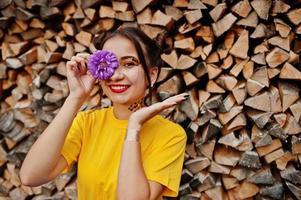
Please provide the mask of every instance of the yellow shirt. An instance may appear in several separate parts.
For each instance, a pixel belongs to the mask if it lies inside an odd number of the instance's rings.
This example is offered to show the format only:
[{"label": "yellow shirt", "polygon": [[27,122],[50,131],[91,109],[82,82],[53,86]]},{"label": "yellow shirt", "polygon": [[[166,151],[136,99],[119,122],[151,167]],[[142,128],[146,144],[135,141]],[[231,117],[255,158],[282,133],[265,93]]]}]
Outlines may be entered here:
[{"label": "yellow shirt", "polygon": [[[82,111],[78,113],[73,122],[66,138],[61,153],[69,165],[64,169],[63,173],[67,172],[73,162],[77,162],[77,192],[79,200],[116,200],[116,195],[118,171],[122,150],[123,142],[125,137],[128,120],[120,120],[115,117],[113,111],[113,107],[90,111]],[[148,180],[152,180],[160,183],[165,186],[162,196],[167,196],[176,197],[178,193],[184,157],[186,141],[187,139],[185,131],[181,126],[164,118],[157,114],[143,125],[140,132],[141,154],[144,171]]]}]

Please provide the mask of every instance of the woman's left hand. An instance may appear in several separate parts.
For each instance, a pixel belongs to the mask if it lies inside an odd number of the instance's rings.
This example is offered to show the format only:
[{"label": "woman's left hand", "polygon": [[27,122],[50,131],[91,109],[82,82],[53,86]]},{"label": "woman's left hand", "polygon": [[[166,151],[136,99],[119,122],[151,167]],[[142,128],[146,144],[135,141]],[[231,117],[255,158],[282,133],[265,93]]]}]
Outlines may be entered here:
[{"label": "woman's left hand", "polygon": [[182,93],[168,98],[161,102],[156,103],[151,105],[147,107],[143,107],[131,114],[130,118],[129,119],[128,129],[140,129],[143,124],[144,123],[156,115],[163,111],[163,110],[173,106],[187,99],[189,95],[188,93]]}]

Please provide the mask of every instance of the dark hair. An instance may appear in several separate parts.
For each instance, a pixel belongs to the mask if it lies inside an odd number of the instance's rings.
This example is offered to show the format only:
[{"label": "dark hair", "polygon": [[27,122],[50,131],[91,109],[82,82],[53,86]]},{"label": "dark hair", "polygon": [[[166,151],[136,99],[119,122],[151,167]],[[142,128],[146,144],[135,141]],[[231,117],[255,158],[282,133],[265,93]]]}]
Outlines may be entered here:
[{"label": "dark hair", "polygon": [[161,48],[157,42],[146,35],[143,31],[138,28],[134,27],[119,27],[121,28],[111,31],[104,32],[98,36],[95,37],[93,41],[95,48],[101,50],[107,40],[115,36],[122,36],[128,39],[133,43],[135,47],[140,61],[147,78],[148,84],[149,93],[144,100],[145,105],[147,105],[146,99],[150,96],[150,105],[152,102],[152,95],[153,89],[150,84],[151,83],[150,76],[147,70],[152,67],[158,67],[158,76],[159,76],[163,62],[160,56],[161,52]]}]

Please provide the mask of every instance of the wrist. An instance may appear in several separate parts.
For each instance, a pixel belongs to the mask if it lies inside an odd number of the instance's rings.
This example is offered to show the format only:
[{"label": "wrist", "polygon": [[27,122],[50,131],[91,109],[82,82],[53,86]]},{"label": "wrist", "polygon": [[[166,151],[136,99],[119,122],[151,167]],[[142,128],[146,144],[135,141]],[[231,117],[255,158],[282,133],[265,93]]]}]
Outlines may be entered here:
[{"label": "wrist", "polygon": [[135,129],[127,129],[125,140],[126,141],[139,141],[139,131],[141,130]]},{"label": "wrist", "polygon": [[84,102],[84,99],[77,98],[69,95],[66,99],[65,102],[65,103],[74,105],[75,106],[79,108],[81,107]]},{"label": "wrist", "polygon": [[140,130],[141,128],[141,124],[139,123],[135,120],[129,119],[129,123],[128,124],[127,129],[133,129]]},{"label": "wrist", "polygon": [[81,103],[81,104],[85,101],[85,97],[79,97],[74,95],[70,93],[67,97],[68,100],[76,103]]}]

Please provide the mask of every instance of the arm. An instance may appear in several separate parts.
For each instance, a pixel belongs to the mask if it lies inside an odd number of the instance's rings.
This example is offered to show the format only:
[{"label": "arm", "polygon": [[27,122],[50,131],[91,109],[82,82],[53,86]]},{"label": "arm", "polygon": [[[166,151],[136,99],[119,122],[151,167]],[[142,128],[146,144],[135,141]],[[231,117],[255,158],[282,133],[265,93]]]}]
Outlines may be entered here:
[{"label": "arm", "polygon": [[90,93],[94,85],[95,81],[93,77],[88,73],[85,64],[84,55],[71,57],[71,61],[68,61],[66,65],[68,84],[70,93],[59,112],[53,120],[40,136],[31,148],[21,166],[20,175],[21,182],[25,185],[33,186],[37,186],[47,182],[54,178],[64,167],[66,164],[66,160],[59,154],[63,146],[66,136],[74,118],[85,99]]},{"label": "arm", "polygon": [[139,141],[131,141],[125,140],[124,142],[122,155],[120,165],[118,178],[117,197],[119,199],[129,199],[133,200],[137,199],[142,200],[149,200],[147,199],[153,200],[157,199],[163,191],[163,186],[156,182],[147,180],[144,171],[142,164],[141,155],[141,149]]},{"label": "arm", "polygon": [[[140,143],[137,141],[127,141],[129,134],[127,133],[125,141],[124,141],[118,175],[117,194],[117,199],[134,199],[145,200],[152,199],[157,199],[163,191],[163,186],[156,182],[147,180],[145,174],[142,164],[141,158],[141,154]],[[162,102],[156,103],[148,107],[142,108],[132,114],[129,119],[128,129],[132,129],[139,130],[142,124],[163,110],[179,103],[187,98],[187,94],[184,93],[179,95],[174,96],[167,99]],[[137,131],[135,136],[139,136],[139,131]]]},{"label": "arm", "polygon": [[22,164],[20,172],[20,177],[21,181],[24,185],[37,186],[50,181],[49,178],[53,169],[54,169],[59,160],[60,156],[60,152],[64,143],[65,138],[67,133],[76,114],[81,104],[81,103],[69,97],[68,97],[65,102],[61,109],[54,119],[39,137],[36,141],[31,148]]}]

